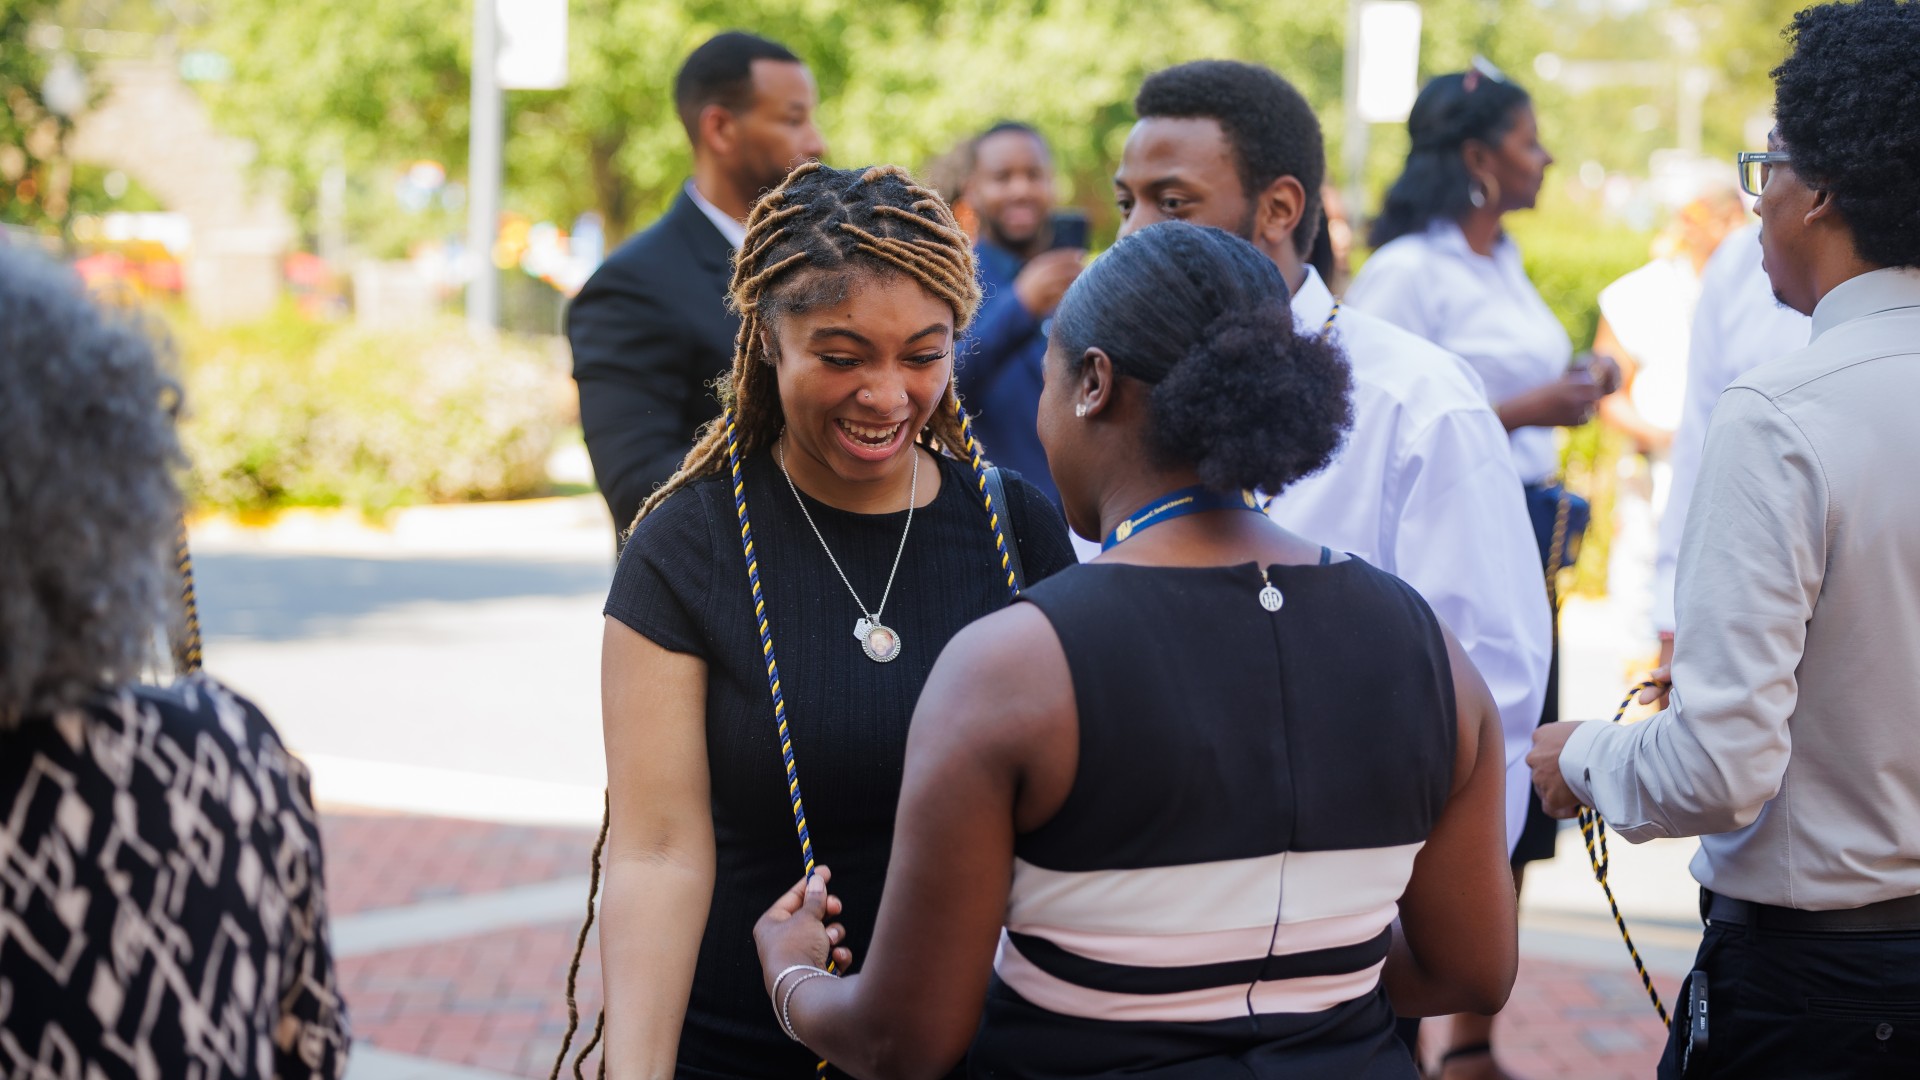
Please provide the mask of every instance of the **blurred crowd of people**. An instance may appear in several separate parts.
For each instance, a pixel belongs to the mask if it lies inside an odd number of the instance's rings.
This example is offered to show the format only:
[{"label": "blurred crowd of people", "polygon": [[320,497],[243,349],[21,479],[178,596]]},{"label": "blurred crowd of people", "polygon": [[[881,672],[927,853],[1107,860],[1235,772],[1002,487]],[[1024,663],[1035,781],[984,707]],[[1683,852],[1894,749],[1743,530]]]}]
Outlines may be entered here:
[{"label": "blurred crowd of people", "polygon": [[[1505,1077],[1492,1036],[1518,969],[1517,895],[1529,863],[1552,857],[1561,820],[1589,808],[1628,840],[1696,835],[1705,941],[1677,999],[1659,1077],[1910,1077],[1920,1064],[1920,674],[1920,504],[1901,493],[1920,460],[1903,426],[1920,381],[1920,1],[1811,6],[1793,17],[1768,146],[1735,163],[1759,224],[1730,192],[1684,206],[1643,266],[1603,289],[1596,340],[1574,343],[1528,276],[1506,218],[1534,207],[1553,159],[1527,91],[1484,60],[1429,81],[1410,113],[1410,148],[1350,283],[1333,236],[1320,120],[1279,70],[1242,61],[1194,60],[1147,76],[1112,181],[1120,235],[1096,257],[1085,217],[1060,208],[1047,135],[1013,119],[971,137],[923,183],[898,165],[830,168],[805,59],[766,37],[729,30],[691,52],[674,84],[695,167],[670,211],[601,264],[567,313],[586,444],[620,538],[601,655],[609,802],[595,864],[606,1011],[575,1057],[600,1049],[605,1076]],[[328,947],[323,863],[307,772],[254,707],[198,672],[191,609],[179,612],[178,397],[143,331],[36,256],[0,250],[0,982],[0,1071],[30,1077],[341,1076],[350,1034]],[[1628,436],[1638,494],[1620,516],[1661,651],[1641,723],[1561,722],[1557,578],[1575,560],[1592,508],[1561,480],[1558,432],[1599,417]],[[175,632],[185,677],[152,682],[155,628]],[[1419,1017],[1452,1016],[1422,1047]]]}]

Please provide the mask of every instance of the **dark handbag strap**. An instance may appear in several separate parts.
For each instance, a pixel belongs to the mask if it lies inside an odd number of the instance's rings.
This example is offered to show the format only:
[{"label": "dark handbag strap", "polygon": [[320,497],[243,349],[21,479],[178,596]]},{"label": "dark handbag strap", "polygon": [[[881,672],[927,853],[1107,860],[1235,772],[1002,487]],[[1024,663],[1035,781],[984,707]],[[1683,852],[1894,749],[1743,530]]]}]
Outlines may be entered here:
[{"label": "dark handbag strap", "polygon": [[1028,582],[1024,570],[1010,502],[1008,498],[1001,469],[997,465],[985,469],[985,480],[987,491],[994,505],[1003,508],[1003,529],[1010,566],[1017,586],[1023,591]]}]

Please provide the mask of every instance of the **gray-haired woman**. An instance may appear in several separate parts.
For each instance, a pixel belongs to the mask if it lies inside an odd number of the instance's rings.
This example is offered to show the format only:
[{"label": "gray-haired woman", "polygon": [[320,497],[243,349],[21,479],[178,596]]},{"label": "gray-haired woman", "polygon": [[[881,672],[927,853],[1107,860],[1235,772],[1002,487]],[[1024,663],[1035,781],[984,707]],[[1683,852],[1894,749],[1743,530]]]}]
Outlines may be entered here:
[{"label": "gray-haired woman", "polygon": [[180,505],[172,473],[181,458],[170,413],[178,397],[138,328],[100,312],[67,273],[35,256],[0,249],[0,1029],[0,1073],[100,1077],[337,1077],[344,1071],[348,1035],[328,947],[320,839],[306,774],[256,708],[208,678],[193,676],[161,689],[136,683],[175,588],[169,557]]}]

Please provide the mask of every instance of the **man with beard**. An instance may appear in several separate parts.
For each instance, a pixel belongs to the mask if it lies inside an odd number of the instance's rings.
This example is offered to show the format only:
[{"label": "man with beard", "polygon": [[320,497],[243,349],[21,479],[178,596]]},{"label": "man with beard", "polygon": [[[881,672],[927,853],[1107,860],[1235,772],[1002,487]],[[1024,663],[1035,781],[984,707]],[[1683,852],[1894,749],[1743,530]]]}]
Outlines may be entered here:
[{"label": "man with beard", "polygon": [[975,416],[975,425],[986,450],[996,463],[1014,469],[1058,501],[1035,429],[1046,342],[1045,324],[1081,270],[1086,252],[1081,244],[1059,245],[1051,214],[1056,196],[1050,148],[1037,131],[1025,124],[1002,121],[976,138],[963,197],[977,216],[981,232],[976,254],[985,299],[961,349],[957,375],[963,400]]},{"label": "man with beard", "polygon": [[643,499],[676,470],[700,427],[720,411],[710,386],[731,364],[738,319],[727,307],[731,255],[744,236],[748,211],[761,193],[778,185],[795,165],[822,156],[826,146],[813,120],[818,94],[809,71],[793,53],[777,43],[738,30],[714,36],[690,54],[675,79],[674,105],[693,148],[694,172],[665,216],[613,253],[586,284],[566,315],[584,432],[597,480],[620,534],[627,532]]},{"label": "man with beard", "polygon": [[1392,325],[1339,305],[1307,260],[1319,221],[1325,153],[1318,121],[1300,92],[1265,67],[1229,61],[1196,61],[1150,75],[1134,100],[1137,119],[1114,180],[1122,237],[1161,220],[1176,219],[1222,228],[1250,240],[1273,261],[1290,287],[1297,324],[1307,332],[1332,334],[1352,365],[1354,423],[1346,444],[1326,471],[1293,485],[1268,508],[1273,519],[1297,534],[1351,553],[1411,583],[1450,628],[1489,687],[1501,713],[1508,765],[1507,836],[1510,849],[1523,819],[1530,778],[1523,760],[1541,709],[1549,660],[1549,612],[1538,556],[1505,432],[1476,377],[1460,358]]}]

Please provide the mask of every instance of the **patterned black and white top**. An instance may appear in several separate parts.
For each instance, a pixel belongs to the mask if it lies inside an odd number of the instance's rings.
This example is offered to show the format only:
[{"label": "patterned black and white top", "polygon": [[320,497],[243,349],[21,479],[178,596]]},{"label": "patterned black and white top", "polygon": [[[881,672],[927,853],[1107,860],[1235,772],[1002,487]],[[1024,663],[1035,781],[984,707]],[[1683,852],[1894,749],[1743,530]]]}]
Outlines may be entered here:
[{"label": "patterned black and white top", "polygon": [[1270,614],[1257,599],[1264,580],[1257,566],[1166,568],[1095,564],[1067,570],[1024,593],[1053,624],[1070,668],[1078,715],[1078,768],[1069,796],[1052,821],[1019,837],[1005,928],[983,1023],[969,1056],[970,1075],[1045,1080],[1107,1076],[1194,1079],[1299,1076],[1413,1080],[1415,1065],[1392,1033],[1393,1012],[1380,983],[1399,900],[1452,784],[1455,712],[1449,656],[1437,620],[1410,586],[1356,558],[1328,565],[1269,567],[1285,606]]},{"label": "patterned black and white top", "polygon": [[328,943],[320,838],[305,767],[288,753],[260,711],[209,678],[195,676],[167,688],[127,687],[90,704],[0,734],[0,1075],[86,1080],[224,1080],[228,1078],[336,1078],[344,1072],[349,1037]]}]

